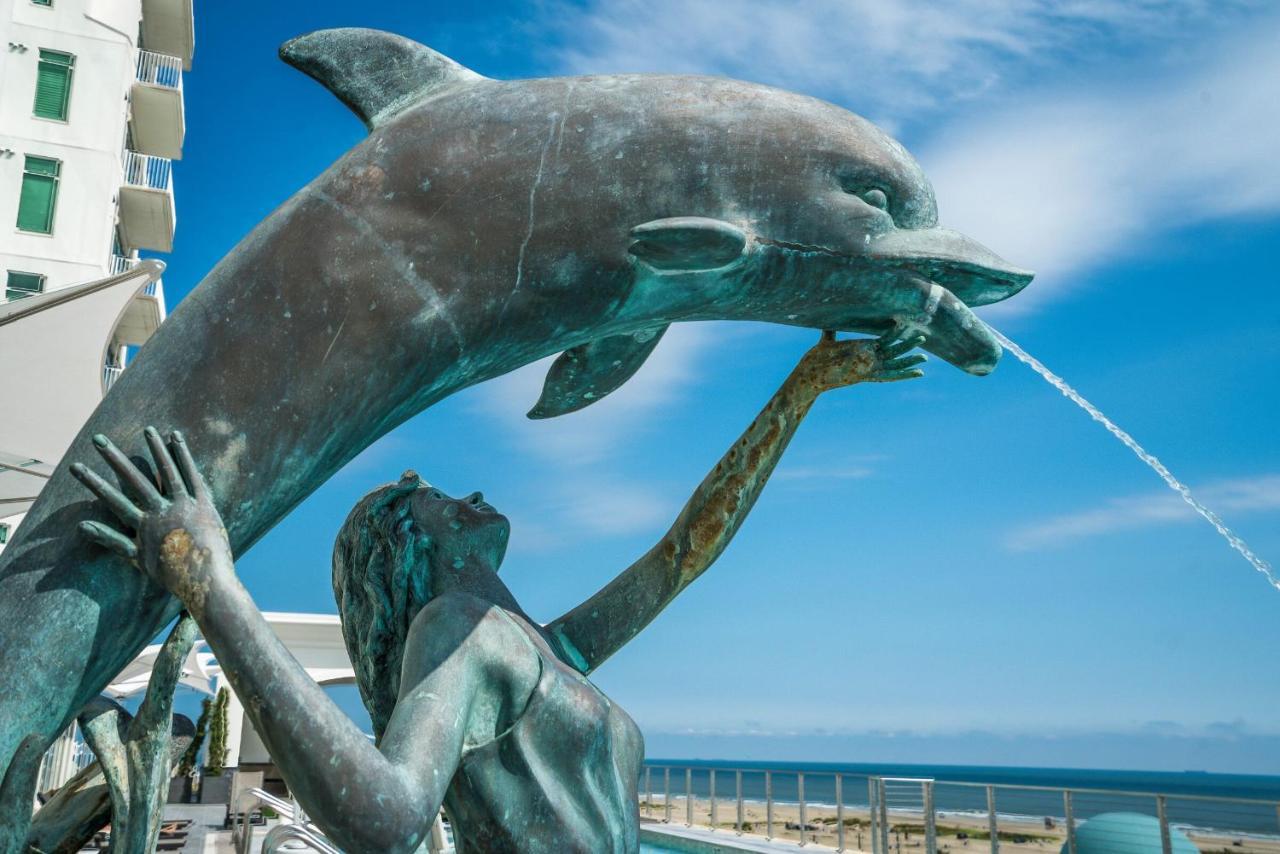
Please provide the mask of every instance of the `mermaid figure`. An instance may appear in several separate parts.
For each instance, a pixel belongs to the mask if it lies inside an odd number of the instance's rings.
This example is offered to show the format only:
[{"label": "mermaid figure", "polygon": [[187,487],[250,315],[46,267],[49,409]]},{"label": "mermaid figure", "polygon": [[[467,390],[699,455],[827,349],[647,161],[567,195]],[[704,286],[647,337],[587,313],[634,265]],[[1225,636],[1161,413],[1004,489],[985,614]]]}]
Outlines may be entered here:
[{"label": "mermaid figure", "polygon": [[275,636],[237,577],[221,518],[183,436],[145,431],[156,473],[154,482],[103,435],[93,441],[120,484],[119,488],[82,464],[72,472],[106,505],[123,529],[90,520],[79,525],[84,536],[126,558],[179,599],[194,618],[297,800],[337,846],[350,852],[415,852],[443,806],[461,852],[638,852],[638,783],[644,744],[636,723],[587,679],[593,671],[645,627],[722,553],[749,513],[801,422],[821,392],[862,382],[887,382],[918,377],[924,356],[908,353],[924,341],[892,331],[878,339],[837,340],[830,332],[806,354],[749,427],[707,475],[659,542],[591,598],[544,626],[526,614],[498,575],[509,537],[509,522],[477,493],[457,500],[410,474],[361,498],[341,528],[333,553],[333,584],[346,643],[376,740],[370,741],[306,673]]}]

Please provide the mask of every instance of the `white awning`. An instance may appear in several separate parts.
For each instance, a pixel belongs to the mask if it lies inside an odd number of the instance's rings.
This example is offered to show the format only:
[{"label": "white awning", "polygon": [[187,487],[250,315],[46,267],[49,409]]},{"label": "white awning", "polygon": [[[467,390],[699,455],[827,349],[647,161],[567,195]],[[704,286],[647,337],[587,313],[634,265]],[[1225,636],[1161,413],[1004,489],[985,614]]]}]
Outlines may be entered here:
[{"label": "white awning", "polygon": [[104,382],[103,367],[114,329],[135,296],[149,284],[158,280],[165,266],[159,261],[147,260],[119,275],[0,304],[0,363],[9,366],[0,413],[0,518],[25,512],[49,474],[103,396]]},{"label": "white awning", "polygon": [[[154,644],[145,648],[116,678],[102,693],[114,699],[119,700],[145,692],[162,645]],[[179,684],[210,695],[214,694],[209,680],[221,671],[214,663],[214,657],[211,653],[199,651],[201,644],[195,644],[183,665],[183,671]]]}]

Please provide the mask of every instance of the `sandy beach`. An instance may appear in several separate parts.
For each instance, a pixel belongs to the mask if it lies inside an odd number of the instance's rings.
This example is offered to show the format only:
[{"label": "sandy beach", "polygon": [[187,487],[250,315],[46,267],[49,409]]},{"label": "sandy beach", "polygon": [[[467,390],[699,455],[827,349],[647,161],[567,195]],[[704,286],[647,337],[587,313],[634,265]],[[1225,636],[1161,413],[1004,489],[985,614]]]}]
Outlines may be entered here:
[{"label": "sandy beach", "polygon": [[[1057,854],[1066,841],[1066,829],[1058,821],[1049,829],[1042,820],[1019,821],[1000,816],[998,828],[999,854]],[[939,811],[936,822],[938,850],[944,854],[991,854],[987,816]],[[1280,854],[1280,838],[1263,838],[1190,832],[1189,836],[1203,854]],[[923,819],[917,815],[891,815],[890,853],[924,851]],[[836,811],[834,807],[807,805],[805,841],[833,848],[837,845]],[[870,852],[872,848],[867,807],[845,807],[845,850]],[[797,804],[775,803],[772,839],[800,841],[799,808]],[[766,805],[759,802],[743,802],[743,833],[763,837],[766,832]],[[718,799],[714,827],[736,833],[736,804],[733,799]],[[709,827],[713,825],[709,800],[694,798],[694,825]],[[641,804],[641,819],[663,820],[666,812],[660,796],[656,796],[650,805]],[[686,820],[686,805],[684,797],[672,797],[671,823],[683,825]]]}]

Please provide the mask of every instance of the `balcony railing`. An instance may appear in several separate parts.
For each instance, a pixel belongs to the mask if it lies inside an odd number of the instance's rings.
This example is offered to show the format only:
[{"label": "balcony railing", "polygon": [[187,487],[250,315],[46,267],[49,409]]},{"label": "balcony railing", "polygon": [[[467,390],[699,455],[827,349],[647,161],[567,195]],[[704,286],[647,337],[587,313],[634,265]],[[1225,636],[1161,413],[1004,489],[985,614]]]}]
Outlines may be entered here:
[{"label": "balcony railing", "polygon": [[103,373],[102,382],[104,395],[109,391],[125,370],[125,367],[120,365],[106,364],[103,367]]},{"label": "balcony railing", "polygon": [[124,183],[129,186],[172,193],[172,160],[160,157],[142,154],[132,151],[124,151]]},{"label": "balcony railing", "polygon": [[158,86],[183,92],[183,73],[182,62],[179,58],[145,50],[139,50],[136,65],[136,80],[141,83]]},{"label": "balcony railing", "polygon": [[969,854],[1022,854],[1062,850],[1076,854],[1076,837],[1094,818],[1111,815],[1088,830],[1095,843],[1140,846],[1137,836],[1152,842],[1164,854],[1188,851],[1187,840],[1202,854],[1266,854],[1280,848],[1280,801],[1176,793],[1140,792],[1092,788],[1025,786],[819,771],[695,766],[646,765],[640,778],[640,816],[666,825],[702,828],[703,832],[761,835],[767,839],[826,845],[841,851],[899,854],[910,847],[926,854],[946,854],[967,846]]},{"label": "balcony railing", "polygon": [[[113,254],[109,266],[109,275],[114,276],[125,273],[139,265],[141,259]],[[142,292],[144,296],[157,297],[160,292],[160,282],[149,282]]]}]

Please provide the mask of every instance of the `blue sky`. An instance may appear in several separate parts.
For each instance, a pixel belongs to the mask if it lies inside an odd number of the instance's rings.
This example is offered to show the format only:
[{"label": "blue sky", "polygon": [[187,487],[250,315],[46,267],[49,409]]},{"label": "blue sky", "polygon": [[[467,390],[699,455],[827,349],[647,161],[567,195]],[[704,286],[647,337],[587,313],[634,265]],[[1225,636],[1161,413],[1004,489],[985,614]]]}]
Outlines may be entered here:
[{"label": "blue sky", "polygon": [[[186,82],[188,138],[176,175],[180,229],[164,285],[176,302],[258,221],[363,136],[363,128],[331,95],[275,58],[277,44],[308,29],[356,24],[400,31],[494,78],[644,70],[729,74],[825,97],[879,122],[915,152],[934,182],[943,223],[968,232],[1040,277],[1025,293],[983,315],[1069,380],[1190,483],[1266,558],[1279,556],[1280,292],[1274,259],[1280,227],[1279,17],[1263,4],[1101,0],[882,4],[871,0],[592,0],[580,3],[380,4],[287,0],[245,8],[209,0],[197,4],[197,57]],[[598,683],[645,728],[651,756],[1078,765],[1272,772],[1280,765],[1280,596],[1115,441],[1011,357],[990,378],[971,378],[935,361],[923,381],[837,391],[820,400],[745,530],[714,568],[599,674]],[[455,396],[398,429],[354,461],[240,561],[241,576],[263,609],[334,612],[328,569],[333,535],[356,498],[410,466],[454,494],[479,489],[514,522],[505,576],[532,615],[548,620],[577,603],[653,544],[692,489],[817,336],[781,327],[718,324],[677,327],[630,385],[587,411],[540,424],[524,420],[546,366],[528,368]]]}]

